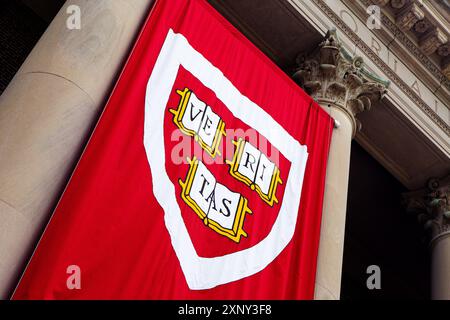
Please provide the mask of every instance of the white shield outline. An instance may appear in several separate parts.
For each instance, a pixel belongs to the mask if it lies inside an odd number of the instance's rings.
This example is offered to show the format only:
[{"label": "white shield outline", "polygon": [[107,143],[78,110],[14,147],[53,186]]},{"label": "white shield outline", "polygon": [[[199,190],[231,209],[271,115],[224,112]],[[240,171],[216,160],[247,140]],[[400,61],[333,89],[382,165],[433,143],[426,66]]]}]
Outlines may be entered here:
[{"label": "white shield outline", "polygon": [[[305,169],[308,156],[307,148],[296,140],[266,112],[238,91],[223,73],[192,47],[184,36],[170,29],[167,35],[147,85],[145,103],[144,144],[152,175],[153,193],[164,211],[165,224],[170,236],[173,247],[178,258],[189,288],[193,290],[207,289],[250,276],[262,270],[276,258],[292,239],[295,230]],[[176,198],[175,187],[169,178],[165,166],[164,121],[166,106],[179,70],[180,64],[200,81],[203,85],[212,90],[234,116],[259,132],[291,162],[291,166],[278,216],[267,236],[257,244],[249,248],[222,256],[207,258],[198,256],[183,220]]]}]

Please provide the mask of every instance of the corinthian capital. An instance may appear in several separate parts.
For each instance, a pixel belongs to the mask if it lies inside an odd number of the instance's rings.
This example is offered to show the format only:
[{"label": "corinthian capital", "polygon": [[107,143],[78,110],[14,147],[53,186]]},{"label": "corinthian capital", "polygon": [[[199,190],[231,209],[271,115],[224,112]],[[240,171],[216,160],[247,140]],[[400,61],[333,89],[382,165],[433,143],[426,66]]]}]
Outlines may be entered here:
[{"label": "corinthian capital", "polygon": [[445,178],[440,180],[438,179],[431,179],[428,184],[427,188],[421,190],[403,194],[403,198],[404,204],[408,213],[416,214],[420,223],[422,224],[431,237],[431,242],[442,235],[450,232],[450,175]]},{"label": "corinthian capital", "polygon": [[297,59],[297,68],[293,76],[294,80],[311,96],[318,102],[322,104],[334,104],[349,114],[354,123],[354,129],[361,127],[355,116],[359,113],[370,109],[373,103],[381,99],[386,92],[389,82],[381,80],[376,76],[368,72],[364,67],[363,59],[360,57],[351,57],[341,44],[334,29],[328,32],[324,40],[317,49],[310,54],[300,54]]}]

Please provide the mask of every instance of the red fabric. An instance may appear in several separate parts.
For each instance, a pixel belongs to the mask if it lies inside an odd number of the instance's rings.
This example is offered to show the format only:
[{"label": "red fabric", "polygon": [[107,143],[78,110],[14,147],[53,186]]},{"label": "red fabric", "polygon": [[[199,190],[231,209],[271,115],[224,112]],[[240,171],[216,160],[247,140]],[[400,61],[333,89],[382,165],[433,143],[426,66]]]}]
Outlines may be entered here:
[{"label": "red fabric", "polygon": [[[14,295],[13,299],[313,299],[326,166],[332,131],[332,120],[320,107],[208,4],[203,0],[167,0],[156,3],[82,157],[24,274]],[[152,193],[152,175],[143,144],[144,120],[144,103],[147,83],[169,28],[184,35],[191,45],[223,73],[239,91],[266,111],[293,137],[308,148],[308,158],[294,237],[283,251],[263,270],[251,276],[207,290],[189,290],[164,222],[164,212]],[[279,205],[269,208],[259,201],[256,193],[241,183],[229,177],[227,165],[207,165],[218,179],[225,181],[229,187],[247,197],[252,205],[253,213],[246,218],[244,228],[249,235],[238,244],[204,226],[202,221],[177,197],[184,220],[199,256],[211,257],[248,248],[259,242],[269,231],[278,213]],[[246,124],[233,117],[214,94],[186,70],[180,68],[174,88],[182,89],[187,84],[225,120],[227,128],[249,128]],[[69,290],[66,285],[68,266],[76,264],[81,268],[81,290]],[[171,114],[166,111],[164,124],[166,147],[166,158],[170,159],[171,151],[178,141],[170,141],[170,134],[174,127]],[[166,169],[172,182],[184,177],[188,169],[188,164],[176,165],[168,161]],[[280,154],[281,178],[285,181],[291,164]],[[176,107],[178,97],[174,91],[169,98],[168,108]],[[282,202],[285,184],[276,192]],[[179,183],[174,183],[179,194]]]}]

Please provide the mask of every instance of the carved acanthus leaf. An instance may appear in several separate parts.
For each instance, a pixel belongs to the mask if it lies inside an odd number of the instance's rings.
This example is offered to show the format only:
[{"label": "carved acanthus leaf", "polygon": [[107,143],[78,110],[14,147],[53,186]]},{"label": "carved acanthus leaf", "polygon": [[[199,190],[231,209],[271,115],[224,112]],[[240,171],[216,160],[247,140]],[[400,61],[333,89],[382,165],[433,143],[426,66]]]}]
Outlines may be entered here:
[{"label": "carved acanthus leaf", "polygon": [[450,176],[443,179],[431,179],[429,182],[427,187],[421,190],[403,194],[403,201],[407,211],[409,213],[417,215],[418,219],[430,236],[432,241],[444,233],[450,231]]},{"label": "carved acanthus leaf", "polygon": [[350,57],[342,48],[336,34],[335,30],[330,30],[327,34],[324,40],[312,54],[301,54],[297,59],[298,66],[293,76],[294,80],[307,91],[306,92],[319,102],[333,103],[349,112],[353,117],[357,114],[370,109],[375,102],[381,99],[386,92],[386,83],[381,81],[375,82],[376,76],[372,75],[368,78],[369,73],[364,69],[364,64],[361,57]]}]

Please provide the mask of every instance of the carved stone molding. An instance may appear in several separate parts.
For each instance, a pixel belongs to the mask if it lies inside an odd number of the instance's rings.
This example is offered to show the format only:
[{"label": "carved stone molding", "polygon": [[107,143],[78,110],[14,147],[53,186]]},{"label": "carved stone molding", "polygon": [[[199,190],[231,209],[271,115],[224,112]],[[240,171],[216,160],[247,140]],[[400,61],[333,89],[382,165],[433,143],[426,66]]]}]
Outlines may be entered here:
[{"label": "carved stone molding", "polygon": [[420,47],[423,52],[427,55],[431,55],[432,54],[442,45],[446,43],[447,43],[448,39],[446,35],[439,29],[435,28],[426,33],[421,39],[420,42]]},{"label": "carved stone molding", "polygon": [[415,31],[421,34],[428,30],[432,25],[431,24],[427,19],[424,19],[417,22],[414,27],[414,31]]},{"label": "carved stone molding", "polygon": [[403,201],[408,213],[416,214],[420,223],[422,224],[430,237],[430,243],[431,243],[442,235],[450,232],[450,175],[443,179],[431,179],[426,188],[416,191],[403,194]]},{"label": "carved stone molding", "polygon": [[[366,4],[374,4],[379,6],[388,8],[391,7],[395,11],[389,10],[391,14],[395,14],[395,24],[401,31],[405,32],[412,29],[420,35],[421,34],[427,33],[426,38],[419,41],[419,45],[425,54],[429,56],[433,54],[439,46],[446,43],[446,39],[450,37],[448,28],[442,27],[443,24],[439,21],[440,18],[433,14],[433,6],[430,4],[424,3],[423,0],[359,0]],[[444,2],[443,7],[448,8],[449,4]],[[386,6],[390,1],[390,6]]]},{"label": "carved stone molding", "polygon": [[440,46],[437,51],[438,54],[443,57],[448,57],[450,54],[450,43],[447,43],[447,44]]},{"label": "carved stone molding", "polygon": [[443,71],[445,75],[449,78],[450,78],[450,56],[446,56],[448,57],[444,60],[443,65]]},{"label": "carved stone molding", "polygon": [[423,19],[425,15],[424,16],[424,12],[420,9],[418,5],[413,2],[409,6],[405,6],[398,14],[396,18],[396,22],[398,26],[402,31],[406,31],[411,29],[418,21]]},{"label": "carved stone molding", "polygon": [[[421,51],[418,45],[414,42],[403,32],[400,29],[395,22],[390,19],[385,13],[381,12],[381,19],[382,23],[395,37],[399,42],[406,46],[409,52],[425,66],[428,71],[432,73],[435,78],[448,90],[450,90],[450,77],[446,77],[442,70],[425,54]],[[366,7],[372,4],[375,0],[359,0]],[[312,0],[315,1],[322,1],[320,0]]]},{"label": "carved stone molding", "polygon": [[376,76],[368,73],[364,68],[363,58],[359,57],[351,57],[342,47],[336,33],[335,29],[328,31],[323,42],[310,54],[302,53],[298,56],[297,61],[298,67],[293,76],[294,80],[310,95],[319,103],[330,104],[334,104],[350,115],[354,125],[354,135],[361,126],[355,117],[357,114],[370,109],[373,103],[381,99],[386,93],[389,83],[377,78]]},{"label": "carved stone molding", "polygon": [[389,0],[372,0],[373,4],[377,5],[382,7],[386,5],[391,1]]},{"label": "carved stone molding", "polygon": [[[321,11],[327,15],[337,27],[349,37],[353,43],[383,71],[385,75],[397,85],[419,108],[447,134],[450,135],[450,126],[438,116],[434,110],[430,108],[416,92],[403,80],[399,77],[397,73],[388,66],[386,62],[381,59],[378,55],[374,53],[372,49],[360,39],[358,35],[345,23],[341,19],[323,0],[312,0]],[[432,72],[437,76],[442,86],[450,90],[450,81],[435,64],[412,43],[408,38],[386,15],[382,13],[382,21],[383,25],[387,26],[390,31],[396,34],[396,38],[406,45],[408,49],[412,53]],[[363,3],[368,5],[372,4],[373,0],[359,0]]]},{"label": "carved stone molding", "polygon": [[407,2],[406,0],[392,0],[391,2],[391,6],[394,8],[399,9],[403,7],[404,7]]}]

